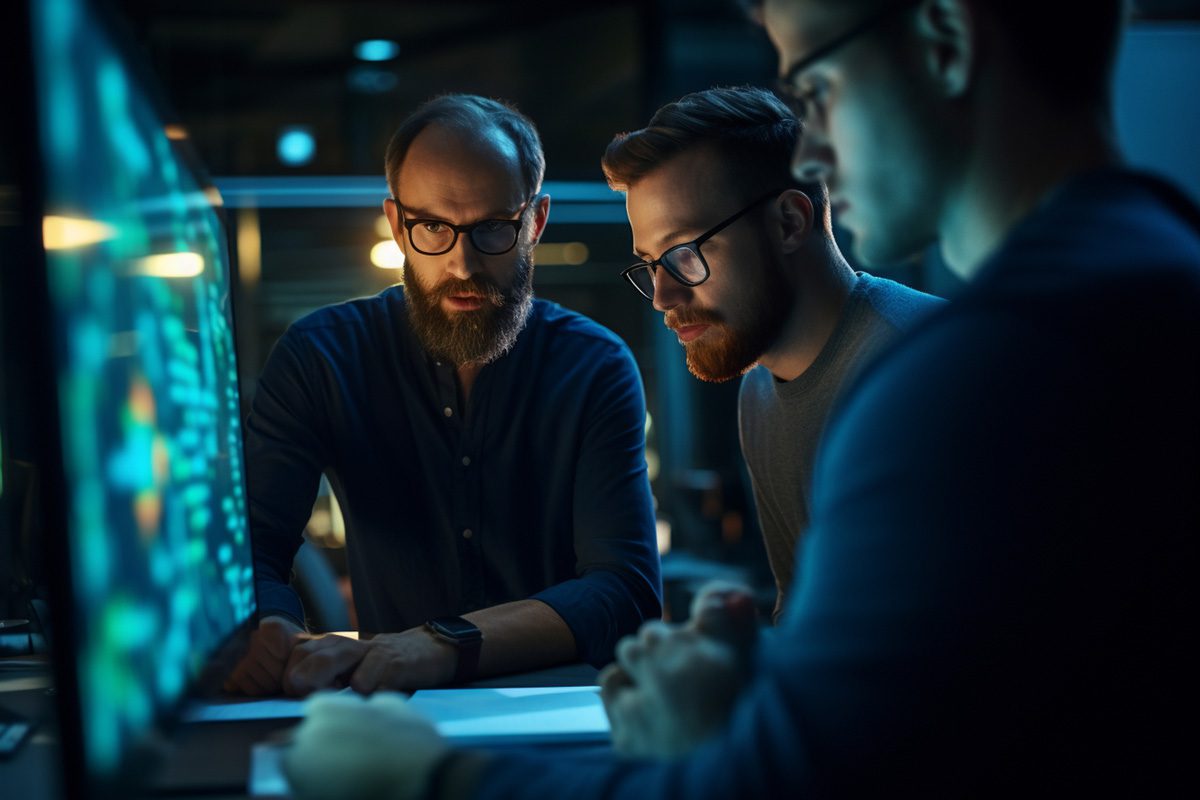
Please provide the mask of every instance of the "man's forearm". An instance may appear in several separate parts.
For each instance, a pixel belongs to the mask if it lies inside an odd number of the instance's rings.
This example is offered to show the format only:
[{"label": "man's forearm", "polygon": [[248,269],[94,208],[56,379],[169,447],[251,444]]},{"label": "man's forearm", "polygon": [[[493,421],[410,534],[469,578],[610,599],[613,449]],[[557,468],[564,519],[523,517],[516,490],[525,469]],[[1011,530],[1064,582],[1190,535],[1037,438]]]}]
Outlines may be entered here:
[{"label": "man's forearm", "polygon": [[576,660],[578,656],[574,635],[561,617],[548,605],[538,600],[520,600],[469,613],[463,616],[481,629],[483,635],[478,672],[482,676],[524,671]]}]

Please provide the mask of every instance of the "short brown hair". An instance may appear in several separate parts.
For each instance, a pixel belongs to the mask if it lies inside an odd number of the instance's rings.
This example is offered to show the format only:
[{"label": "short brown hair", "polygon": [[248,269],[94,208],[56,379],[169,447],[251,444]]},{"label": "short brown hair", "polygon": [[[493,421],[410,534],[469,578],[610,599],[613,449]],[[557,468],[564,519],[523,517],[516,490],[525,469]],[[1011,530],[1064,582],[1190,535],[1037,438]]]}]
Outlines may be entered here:
[{"label": "short brown hair", "polygon": [[517,152],[521,172],[526,184],[526,195],[532,197],[541,187],[545,169],[545,158],[539,135],[533,122],[509,103],[470,94],[445,94],[426,101],[407,117],[391,138],[385,154],[385,173],[391,195],[396,196],[398,173],[407,151],[419,133],[431,124],[439,124],[465,131],[500,130],[511,140]]},{"label": "short brown hair", "polygon": [[824,197],[823,187],[796,183],[791,174],[791,162],[800,134],[800,125],[786,105],[770,92],[755,87],[721,87],[689,94],[660,108],[644,129],[617,135],[608,146],[601,163],[607,181],[614,190],[623,191],[673,157],[698,146],[711,145],[723,156],[727,166],[737,166],[727,171],[730,178],[752,192],[797,187],[804,189],[816,203]]}]

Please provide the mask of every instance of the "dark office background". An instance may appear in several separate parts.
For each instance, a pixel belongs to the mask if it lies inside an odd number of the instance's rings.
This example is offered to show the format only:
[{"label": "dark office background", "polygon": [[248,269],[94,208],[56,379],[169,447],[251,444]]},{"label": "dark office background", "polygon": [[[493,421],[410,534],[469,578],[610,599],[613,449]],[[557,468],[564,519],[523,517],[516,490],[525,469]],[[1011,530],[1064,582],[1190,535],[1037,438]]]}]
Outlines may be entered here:
[{"label": "dark office background", "polygon": [[[407,112],[429,96],[456,90],[509,99],[538,123],[547,153],[549,182],[600,182],[599,156],[614,133],[641,127],[656,107],[689,91],[720,84],[770,84],[776,60],[766,37],[731,0],[574,0],[570,2],[380,2],[376,0],[120,0],[112,4],[141,44],[176,118],[173,135],[188,136],[220,187],[228,179],[260,178],[260,187],[278,186],[281,178],[379,179],[380,194],[368,202],[321,206],[319,182],[280,205],[230,197],[227,204],[240,268],[239,338],[246,400],[273,342],[291,321],[322,304],[376,292],[398,279],[398,273],[371,265],[370,251],[378,243],[383,153],[389,136]],[[681,350],[650,307],[617,277],[629,260],[630,237],[618,203],[609,200],[606,211],[553,214],[543,242],[574,247],[544,248],[536,276],[536,293],[591,316],[628,340],[642,368],[653,423],[647,446],[660,513],[673,539],[668,574],[680,586],[729,568],[764,584],[764,603],[771,595],[736,433],[736,384],[701,384],[685,372]],[[1173,174],[1200,198],[1200,161],[1193,153],[1200,134],[1200,2],[1140,2],[1118,77],[1120,136],[1135,160]],[[941,294],[954,291],[954,280],[931,253],[920,262],[875,269],[877,273]],[[337,564],[338,515],[326,496],[319,503],[310,532]],[[278,154],[279,137],[295,127],[311,135],[315,148],[305,164],[285,165]],[[355,57],[355,43],[378,39],[396,42],[399,51],[387,61],[365,61]]]}]

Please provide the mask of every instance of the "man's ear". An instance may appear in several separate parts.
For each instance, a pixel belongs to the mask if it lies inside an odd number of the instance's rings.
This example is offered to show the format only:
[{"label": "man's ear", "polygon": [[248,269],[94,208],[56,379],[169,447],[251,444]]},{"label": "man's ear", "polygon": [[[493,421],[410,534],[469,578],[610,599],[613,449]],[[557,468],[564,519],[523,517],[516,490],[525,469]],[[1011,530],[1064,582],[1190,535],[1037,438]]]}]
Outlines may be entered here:
[{"label": "man's ear", "polygon": [[396,201],[390,198],[384,198],[383,205],[383,216],[388,217],[388,223],[391,228],[391,237],[398,242],[404,238],[400,234],[400,206],[396,205]]},{"label": "man's ear", "polygon": [[550,205],[550,196],[547,194],[543,194],[538,197],[534,213],[534,220],[532,230],[532,244],[537,244],[543,233],[548,220]]},{"label": "man's ear", "polygon": [[780,195],[776,200],[774,205],[779,225],[782,253],[793,253],[801,247],[814,226],[814,206],[808,195],[797,189],[791,189]]},{"label": "man's ear", "polygon": [[923,47],[925,64],[932,78],[948,97],[959,97],[966,93],[971,84],[978,57],[979,41],[979,16],[973,0],[927,0],[918,7],[917,32]]},{"label": "man's ear", "polygon": [[393,198],[384,198],[382,205],[384,213],[389,223],[392,233],[393,238],[403,252],[405,249],[405,238],[402,234],[402,228],[399,209],[398,205]]}]

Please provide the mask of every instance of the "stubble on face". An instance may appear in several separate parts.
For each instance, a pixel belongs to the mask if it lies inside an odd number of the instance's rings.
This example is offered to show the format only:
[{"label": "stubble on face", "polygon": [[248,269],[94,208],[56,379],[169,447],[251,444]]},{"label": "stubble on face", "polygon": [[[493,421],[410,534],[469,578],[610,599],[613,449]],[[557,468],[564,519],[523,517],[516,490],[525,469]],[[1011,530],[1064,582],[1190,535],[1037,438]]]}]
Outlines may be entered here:
[{"label": "stubble on face", "polygon": [[[490,363],[511,350],[528,319],[533,299],[533,266],[530,247],[523,247],[517,258],[512,285],[506,289],[485,274],[478,273],[466,280],[448,277],[435,286],[423,286],[414,269],[408,272],[405,283],[410,325],[424,349],[434,357],[456,365]],[[469,311],[446,312],[441,305],[444,298],[460,295],[474,295],[480,298],[481,308]]]}]

